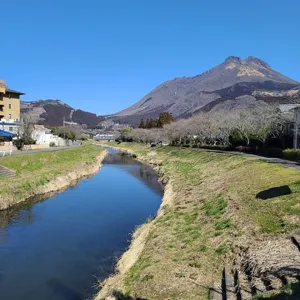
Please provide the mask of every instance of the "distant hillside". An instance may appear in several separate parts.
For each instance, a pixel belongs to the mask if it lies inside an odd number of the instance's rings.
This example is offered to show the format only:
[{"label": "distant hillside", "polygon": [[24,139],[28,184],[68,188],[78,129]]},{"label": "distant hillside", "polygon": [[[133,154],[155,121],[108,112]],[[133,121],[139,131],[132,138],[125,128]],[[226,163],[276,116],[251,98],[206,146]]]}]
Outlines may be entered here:
[{"label": "distant hillside", "polygon": [[183,118],[188,117],[200,111],[230,109],[237,106],[244,107],[264,105],[272,103],[300,103],[300,84],[293,80],[272,69],[267,63],[255,57],[251,56],[243,60],[239,57],[231,56],[226,59],[223,63],[201,74],[194,77],[186,77],[176,78],[160,85],[142,98],[139,102],[111,116],[97,116],[96,114],[75,109],[59,100],[40,100],[32,102],[21,102],[21,112],[31,116],[38,122],[50,126],[57,126],[62,125],[63,117],[67,120],[83,124],[87,124],[89,128],[96,128],[102,120],[111,120],[118,123],[127,123],[133,125],[139,125],[141,118],[157,118],[161,112],[166,111],[172,113],[175,118]]},{"label": "distant hillside", "polygon": [[100,122],[104,120],[104,117],[98,116],[96,114],[88,112],[81,110],[75,109],[71,107],[65,103],[59,100],[40,100],[36,101],[28,102],[21,101],[21,114],[29,116],[36,122],[44,125],[51,126],[62,126],[64,117],[66,121],[72,121],[81,124],[86,124],[89,128],[93,128],[97,127]]},{"label": "distant hillside", "polygon": [[[186,77],[176,78],[160,85],[145,96],[140,101],[124,110],[114,115],[115,119],[121,122],[127,122],[136,123],[142,118],[157,117],[160,112],[165,111],[171,112],[176,117],[187,117],[200,110],[209,110],[216,106],[221,107],[225,105],[224,102],[229,101],[228,105],[239,105],[240,96],[249,95],[253,96],[250,101],[274,102],[278,103],[282,102],[296,101],[300,101],[299,87],[299,83],[285,76],[274,70],[265,62],[255,57],[251,56],[244,60],[238,57],[230,56],[224,62],[208,71],[194,77]],[[247,105],[246,98],[242,98],[243,105]]]}]

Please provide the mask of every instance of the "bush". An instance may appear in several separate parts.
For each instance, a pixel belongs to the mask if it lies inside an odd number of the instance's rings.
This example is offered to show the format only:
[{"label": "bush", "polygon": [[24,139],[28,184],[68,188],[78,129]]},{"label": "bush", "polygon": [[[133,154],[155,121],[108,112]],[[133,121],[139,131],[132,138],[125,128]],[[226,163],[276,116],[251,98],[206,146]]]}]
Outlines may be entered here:
[{"label": "bush", "polygon": [[287,149],[282,152],[284,158],[290,160],[296,161],[300,161],[300,149]]},{"label": "bush", "polygon": [[83,133],[80,135],[80,140],[85,141],[89,139],[91,137],[87,134]]},{"label": "bush", "polygon": [[49,146],[51,147],[55,147],[56,146],[55,142],[50,142]]},{"label": "bush", "polygon": [[19,150],[22,150],[24,146],[24,142],[23,139],[18,139],[13,141],[13,145]]},{"label": "bush", "polygon": [[31,145],[36,144],[36,141],[30,137],[26,136],[27,137],[23,137],[22,139],[24,143],[24,145]]}]

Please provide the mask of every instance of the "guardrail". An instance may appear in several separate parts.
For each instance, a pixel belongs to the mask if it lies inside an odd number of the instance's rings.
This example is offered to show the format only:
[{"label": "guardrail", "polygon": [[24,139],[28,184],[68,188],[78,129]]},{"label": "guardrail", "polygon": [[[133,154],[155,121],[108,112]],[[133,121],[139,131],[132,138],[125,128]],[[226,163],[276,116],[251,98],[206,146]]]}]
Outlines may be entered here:
[{"label": "guardrail", "polygon": [[12,150],[4,150],[0,151],[0,158],[1,156],[4,157],[7,153],[7,155],[11,156],[12,152]]}]

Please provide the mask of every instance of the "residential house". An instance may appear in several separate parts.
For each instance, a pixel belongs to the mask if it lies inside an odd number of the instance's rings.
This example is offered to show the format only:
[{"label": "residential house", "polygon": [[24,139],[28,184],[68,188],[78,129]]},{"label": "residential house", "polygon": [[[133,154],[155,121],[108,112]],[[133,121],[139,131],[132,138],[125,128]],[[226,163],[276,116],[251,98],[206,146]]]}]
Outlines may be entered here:
[{"label": "residential house", "polygon": [[31,135],[31,137],[35,140],[37,145],[44,145],[45,148],[51,144],[55,145],[56,146],[67,146],[71,143],[70,142],[62,138],[52,134],[50,129],[46,128],[42,125],[34,125],[34,129]]}]

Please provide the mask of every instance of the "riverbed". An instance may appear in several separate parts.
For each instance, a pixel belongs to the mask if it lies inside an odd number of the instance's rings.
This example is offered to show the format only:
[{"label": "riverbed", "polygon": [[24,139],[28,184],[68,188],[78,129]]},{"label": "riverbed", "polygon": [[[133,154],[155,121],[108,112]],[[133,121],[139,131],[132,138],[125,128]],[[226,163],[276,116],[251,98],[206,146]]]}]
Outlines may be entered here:
[{"label": "riverbed", "polygon": [[25,204],[0,212],[0,299],[19,300],[23,299],[38,300],[42,299],[73,300],[91,298],[97,291],[98,280],[102,280],[113,272],[115,262],[127,248],[130,242],[130,235],[137,226],[143,223],[150,217],[155,215],[161,203],[162,193],[162,188],[157,181],[158,176],[150,167],[108,148],[109,153],[103,162],[103,166],[97,174],[58,194],[39,197]]}]

